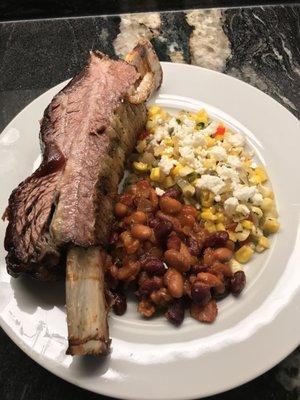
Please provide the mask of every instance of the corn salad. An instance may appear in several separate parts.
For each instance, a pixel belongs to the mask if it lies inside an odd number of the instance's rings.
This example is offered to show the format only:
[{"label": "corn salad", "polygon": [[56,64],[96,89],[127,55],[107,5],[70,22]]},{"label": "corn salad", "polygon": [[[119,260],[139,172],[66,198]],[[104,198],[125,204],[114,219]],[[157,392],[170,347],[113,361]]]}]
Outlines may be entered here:
[{"label": "corn salad", "polygon": [[220,121],[212,120],[204,109],[196,113],[183,111],[174,116],[167,113],[164,109],[154,105],[148,109],[148,120],[146,128],[137,144],[132,164],[134,174],[145,176],[150,179],[158,195],[162,195],[166,189],[176,185],[182,190],[185,202],[194,205],[198,210],[198,218],[209,232],[225,230],[229,233],[230,239],[236,243],[236,249],[235,258],[238,263],[245,263],[250,260],[254,252],[261,252],[270,247],[269,235],[277,232],[279,228],[278,216],[273,192],[268,185],[268,177],[264,167],[253,160],[253,153],[248,150],[244,136],[240,133],[232,131]]}]

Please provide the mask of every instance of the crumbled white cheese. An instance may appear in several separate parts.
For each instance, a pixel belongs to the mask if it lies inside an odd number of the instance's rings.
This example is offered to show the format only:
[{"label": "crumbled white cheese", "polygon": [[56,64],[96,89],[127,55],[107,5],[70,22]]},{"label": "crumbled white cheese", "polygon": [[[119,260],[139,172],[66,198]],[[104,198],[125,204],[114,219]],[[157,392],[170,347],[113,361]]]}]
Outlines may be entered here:
[{"label": "crumbled white cheese", "polygon": [[250,212],[249,208],[245,205],[243,204],[239,204],[236,208],[236,212],[242,214],[244,216],[248,216]]},{"label": "crumbled white cheese", "polygon": [[163,155],[160,160],[158,164],[158,165],[163,173],[167,175],[168,175],[173,167],[174,166],[178,163],[177,161],[173,159],[168,157],[168,156]]},{"label": "crumbled white cheese", "polygon": [[162,126],[160,126],[156,128],[154,133],[152,137],[151,143],[155,145],[156,144],[162,141],[164,138],[169,137],[169,133],[167,128]]},{"label": "crumbled white cheese", "polygon": [[238,133],[232,133],[232,134],[226,137],[227,143],[228,141],[231,145],[236,147],[243,146],[245,142],[245,140],[244,136]]},{"label": "crumbled white cheese", "polygon": [[257,206],[261,205],[262,204],[263,198],[262,194],[258,193],[255,193],[252,197],[251,199],[253,204]]},{"label": "crumbled white cheese", "polygon": [[227,157],[227,153],[225,149],[221,146],[214,146],[209,150],[209,154],[218,161],[224,161]]},{"label": "crumbled white cheese", "polygon": [[222,179],[225,180],[229,180],[235,182],[236,182],[239,180],[239,176],[237,171],[231,168],[224,165],[220,166],[219,166],[216,168],[218,176]]},{"label": "crumbled white cheese", "polygon": [[229,155],[227,159],[227,163],[232,167],[235,168],[239,168],[241,166],[241,162],[239,158],[239,157],[233,155]]},{"label": "crumbled white cheese", "polygon": [[214,199],[216,202],[220,202],[221,200],[221,196],[220,195],[216,195],[214,198]]},{"label": "crumbled white cheese", "polygon": [[155,188],[156,193],[158,196],[162,196],[165,192],[165,191],[158,187]]},{"label": "crumbled white cheese", "polygon": [[257,191],[256,187],[252,186],[243,186],[239,185],[241,186],[235,190],[234,189],[233,195],[239,200],[243,202],[246,202],[254,196],[257,192]]},{"label": "crumbled white cheese", "polygon": [[235,213],[236,209],[238,205],[238,200],[234,197],[229,197],[224,203],[224,207],[225,213],[229,215],[230,216]]},{"label": "crumbled white cheese", "polygon": [[207,127],[202,130],[201,131],[202,134],[211,136],[211,135],[215,134],[218,127],[219,123],[215,121],[212,121]]},{"label": "crumbled white cheese", "polygon": [[202,189],[207,189],[211,191],[216,194],[216,195],[221,193],[225,186],[225,184],[222,179],[221,179],[217,176],[205,174],[200,177],[202,178],[197,179],[196,186],[197,188]]}]

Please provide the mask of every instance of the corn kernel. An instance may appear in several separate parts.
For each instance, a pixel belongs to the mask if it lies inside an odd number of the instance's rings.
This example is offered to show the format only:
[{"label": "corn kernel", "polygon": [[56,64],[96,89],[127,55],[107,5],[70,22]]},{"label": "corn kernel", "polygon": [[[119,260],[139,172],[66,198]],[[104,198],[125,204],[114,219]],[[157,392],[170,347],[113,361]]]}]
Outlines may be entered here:
[{"label": "corn kernel", "polygon": [[250,235],[250,231],[246,229],[242,230],[244,231],[238,232],[236,234],[237,241],[242,242],[246,240],[249,236]]},{"label": "corn kernel", "polygon": [[252,256],[254,251],[253,250],[250,246],[246,245],[245,245],[235,252],[235,259],[240,263],[246,263],[250,260]]},{"label": "corn kernel", "polygon": [[262,202],[261,206],[260,206],[262,210],[266,212],[266,211],[270,211],[274,205],[274,203],[273,199],[266,197],[265,197]]},{"label": "corn kernel", "polygon": [[223,223],[225,221],[225,217],[223,213],[219,212],[217,213],[216,214],[217,222]]},{"label": "corn kernel", "polygon": [[214,159],[204,159],[203,162],[203,166],[207,169],[213,169],[216,165],[216,160]]},{"label": "corn kernel", "polygon": [[185,185],[181,188],[184,196],[191,197],[195,194],[195,189],[191,184],[187,184]]},{"label": "corn kernel", "polygon": [[212,211],[208,209],[204,209],[204,211],[200,212],[200,217],[205,220],[208,221],[214,221],[216,220],[216,216],[212,213]]},{"label": "corn kernel", "polygon": [[216,224],[216,229],[219,231],[225,231],[225,225],[223,223],[219,222]]},{"label": "corn kernel", "polygon": [[228,232],[229,236],[229,238],[231,241],[236,242],[237,240],[236,233],[232,231],[229,230]]},{"label": "corn kernel", "polygon": [[151,180],[156,182],[160,181],[161,177],[160,171],[159,167],[156,167],[151,169],[150,178]]},{"label": "corn kernel", "polygon": [[210,233],[216,232],[216,227],[214,223],[210,221],[206,221],[208,222],[205,222],[204,227],[205,225],[205,229],[207,229],[209,233]]},{"label": "corn kernel", "polygon": [[209,207],[213,204],[214,198],[214,194],[208,190],[204,190],[206,189],[202,190],[201,189],[200,196],[200,200],[202,207]]},{"label": "corn kernel", "polygon": [[144,172],[148,170],[148,165],[144,163],[135,161],[134,163],[133,161],[133,166],[136,171],[140,172]]},{"label": "corn kernel", "polygon": [[173,141],[171,137],[167,137],[169,138],[165,138],[163,141],[163,143],[167,146],[173,146]]},{"label": "corn kernel", "polygon": [[253,185],[257,185],[261,183],[262,183],[261,177],[257,174],[253,174],[249,179],[250,183],[255,184]]},{"label": "corn kernel", "polygon": [[207,147],[211,147],[215,145],[216,144],[216,140],[213,138],[209,136],[207,136],[205,137],[206,145]]},{"label": "corn kernel", "polygon": [[267,237],[263,236],[261,236],[258,241],[258,245],[259,245],[265,248],[265,249],[270,247],[270,241]]},{"label": "corn kernel", "polygon": [[161,113],[162,109],[158,106],[155,105],[151,106],[148,110],[148,115],[151,117],[157,114]]},{"label": "corn kernel", "polygon": [[208,115],[206,111],[207,110],[201,109],[196,115],[196,122],[198,123],[202,122],[206,124],[208,123]]},{"label": "corn kernel", "polygon": [[265,186],[260,186],[259,189],[260,193],[264,196],[262,197],[267,197],[272,199],[274,198],[274,194],[272,190],[269,188]]},{"label": "corn kernel", "polygon": [[261,183],[263,183],[267,181],[268,179],[268,177],[265,170],[262,166],[258,166],[260,167],[255,168],[255,173],[260,177]]},{"label": "corn kernel", "polygon": [[244,220],[243,222],[242,220],[242,226],[246,229],[251,230],[253,226],[253,222],[248,220]]},{"label": "corn kernel", "polygon": [[257,253],[261,253],[267,249],[265,248],[264,247],[260,245],[256,245],[255,250]]},{"label": "corn kernel", "polygon": [[238,262],[234,259],[231,259],[229,263],[230,266],[233,274],[236,272],[241,271],[243,270],[243,266]]},{"label": "corn kernel", "polygon": [[267,218],[262,227],[263,231],[268,234],[275,233],[279,230],[279,227],[280,225],[277,219],[271,218]]},{"label": "corn kernel", "polygon": [[168,176],[164,179],[163,184],[164,188],[169,188],[173,186],[175,182],[174,181],[170,176]]}]

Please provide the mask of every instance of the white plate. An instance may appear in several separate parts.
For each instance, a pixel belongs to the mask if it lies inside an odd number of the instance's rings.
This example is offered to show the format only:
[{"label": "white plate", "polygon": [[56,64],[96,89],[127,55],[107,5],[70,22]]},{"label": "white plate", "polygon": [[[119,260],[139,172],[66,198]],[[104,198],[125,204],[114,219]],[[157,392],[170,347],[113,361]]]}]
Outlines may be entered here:
[{"label": "white plate", "polygon": [[[87,357],[82,359],[64,355],[67,345],[67,334],[63,284],[44,284],[26,279],[13,279],[6,272],[3,249],[1,249],[0,292],[0,318],[1,326],[20,348],[41,365],[69,382],[98,393],[126,399],[184,399],[197,398],[221,392],[246,382],[262,373],[280,361],[300,343],[300,292],[300,260],[299,209],[300,205],[299,174],[300,125],[297,119],[278,103],[260,91],[234,78],[208,70],[181,64],[162,63],[164,71],[164,82],[159,94],[153,101],[170,108],[195,110],[204,104],[210,113],[243,130],[249,141],[267,167],[276,194],[282,228],[279,234],[275,236],[270,250],[256,257],[246,268],[248,284],[240,299],[228,298],[222,302],[217,320],[211,325],[200,324],[188,317],[180,329],[173,328],[162,317],[148,322],[138,317],[133,303],[129,305],[129,310],[124,317],[111,316],[109,321],[112,340],[112,353],[106,358],[101,360]],[[38,122],[51,99],[66,83],[62,83],[36,99],[14,119],[0,136],[0,172],[1,176],[0,209],[4,211],[10,191],[33,170],[33,166],[39,157]],[[1,226],[1,243],[6,229],[4,222]]]}]

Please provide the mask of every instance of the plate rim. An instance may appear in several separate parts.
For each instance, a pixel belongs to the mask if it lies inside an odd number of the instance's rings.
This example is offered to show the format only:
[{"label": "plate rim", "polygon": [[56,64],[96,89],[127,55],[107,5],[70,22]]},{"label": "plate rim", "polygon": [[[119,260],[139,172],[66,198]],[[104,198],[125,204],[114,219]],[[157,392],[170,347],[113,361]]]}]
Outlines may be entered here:
[{"label": "plate rim", "polygon": [[[70,373],[68,373],[68,369],[56,369],[53,360],[49,360],[33,350],[26,344],[14,333],[12,328],[3,320],[0,314],[0,325],[5,332],[20,349],[32,359],[44,368],[55,375],[77,386],[95,393],[111,396],[122,399],[121,393],[109,390],[103,390],[104,388],[99,387],[100,391],[92,389],[88,384],[84,384],[80,379],[79,381]],[[281,104],[269,95],[253,86],[239,79],[217,71],[211,70],[193,65],[167,62],[162,62],[162,65],[168,65],[177,68],[202,70],[212,74],[222,75],[224,79],[234,80],[245,87],[250,88],[258,93],[268,97],[276,106],[280,106],[284,112],[288,112],[290,117],[291,117],[300,125],[299,120],[287,109]],[[297,347],[300,342],[300,337],[296,345],[293,344],[285,347],[289,347],[288,353],[284,351],[276,357],[276,361],[272,360],[263,367],[256,367],[254,372],[247,377],[237,383],[228,383],[227,386],[220,390],[212,391],[204,396],[212,395],[224,392],[250,381],[267,371],[281,361]],[[70,80],[68,79],[48,89],[33,100],[16,115],[3,130],[4,131],[8,125],[11,125],[21,112],[28,108],[40,97],[50,90],[67,83]],[[170,396],[168,397],[164,396],[164,399],[179,399],[179,397]],[[185,397],[180,396],[180,399],[189,399],[193,398],[190,394]],[[139,396],[136,399],[142,398],[146,400],[148,398]],[[50,361],[50,365],[45,364]],[[289,303],[284,307],[288,307]]]}]

